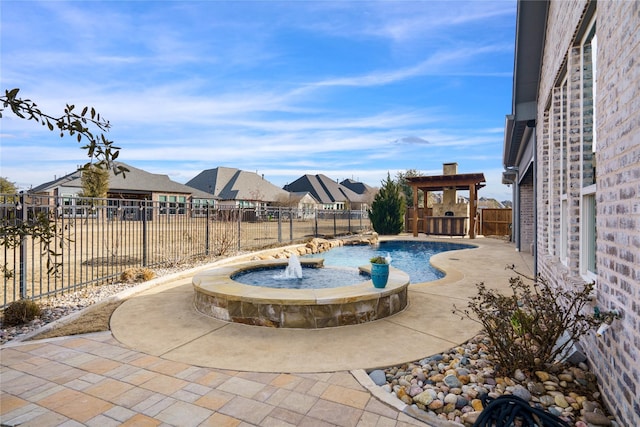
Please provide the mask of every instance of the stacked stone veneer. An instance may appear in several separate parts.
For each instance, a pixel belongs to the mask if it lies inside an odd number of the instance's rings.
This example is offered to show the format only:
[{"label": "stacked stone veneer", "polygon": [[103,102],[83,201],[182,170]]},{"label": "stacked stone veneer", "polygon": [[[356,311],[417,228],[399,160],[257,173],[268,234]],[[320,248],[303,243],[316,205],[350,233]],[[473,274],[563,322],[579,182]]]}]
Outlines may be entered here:
[{"label": "stacked stone veneer", "polygon": [[[319,253],[341,246],[374,244],[378,242],[378,234],[374,234],[334,240],[314,239],[305,244],[282,249],[267,250],[252,256],[250,260],[242,260],[197,274],[193,279],[194,291],[194,306],[200,313],[223,321],[278,328],[303,328],[312,329],[360,324],[388,317],[405,309],[408,302],[409,275],[399,270],[391,268],[387,287],[380,289],[374,288],[370,280],[360,284],[328,289],[282,289],[264,288],[242,284],[233,280],[232,276],[238,272],[250,269],[279,266],[285,267],[291,254],[301,255]],[[319,258],[299,261],[306,267],[322,268],[323,260]],[[370,266],[362,266],[362,270],[370,274]]]},{"label": "stacked stone veneer", "polygon": [[[382,289],[375,288],[370,280],[360,284],[326,289],[278,289],[247,285],[236,282],[231,278],[238,272],[258,268],[285,267],[288,262],[273,260],[257,260],[232,266],[215,268],[196,275],[193,279],[194,291],[194,306],[200,313],[220,320],[257,326],[281,328],[302,328],[311,329],[352,325],[364,323],[388,317],[405,309],[407,305],[409,276],[397,269],[391,269],[387,286]],[[323,259],[301,260],[302,265],[314,264],[320,269]]]},{"label": "stacked stone veneer", "polygon": [[[622,315],[600,339],[592,333],[583,339],[581,345],[598,377],[603,397],[621,424],[627,426],[640,426],[640,282],[640,1],[597,1],[596,10],[597,62],[595,122],[597,134],[596,169],[596,299],[593,303],[603,310],[617,309]],[[590,132],[591,123],[583,123],[581,119],[585,93],[580,91],[581,55],[579,45],[580,30],[592,16],[593,5],[584,0],[564,1],[552,0],[549,5],[538,100],[537,125],[537,254],[537,266],[540,274],[554,284],[565,287],[578,286],[590,279],[581,268],[581,191],[584,173],[579,166],[583,160],[580,148],[582,135]],[[569,117],[565,124],[569,127],[568,148],[567,234],[566,259],[561,261],[558,236],[562,231],[560,218],[561,200],[557,166],[562,159],[553,125],[561,100],[554,89],[564,72],[567,78]]]}]

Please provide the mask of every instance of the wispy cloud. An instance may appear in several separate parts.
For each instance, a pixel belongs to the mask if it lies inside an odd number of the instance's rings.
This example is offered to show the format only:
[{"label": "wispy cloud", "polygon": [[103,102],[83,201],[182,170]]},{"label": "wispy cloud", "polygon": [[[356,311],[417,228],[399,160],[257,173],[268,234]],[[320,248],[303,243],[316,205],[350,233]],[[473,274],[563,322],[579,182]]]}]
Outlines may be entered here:
[{"label": "wispy cloud", "polygon": [[[1,21],[3,48],[0,54],[3,89],[20,86],[22,95],[34,99],[43,110],[59,113],[66,103],[93,106],[114,125],[109,135],[122,149],[121,160],[185,182],[203,169],[222,166],[261,171],[279,186],[305,173],[322,173],[337,178],[355,177],[375,186],[390,173],[408,169],[440,172],[442,162],[457,161],[475,166],[500,168],[504,115],[510,108],[510,99],[515,1],[477,1],[463,2],[387,2],[193,2],[4,2]],[[27,187],[69,172],[86,160],[76,141],[61,138],[36,125],[5,115],[2,119],[2,174]]]}]

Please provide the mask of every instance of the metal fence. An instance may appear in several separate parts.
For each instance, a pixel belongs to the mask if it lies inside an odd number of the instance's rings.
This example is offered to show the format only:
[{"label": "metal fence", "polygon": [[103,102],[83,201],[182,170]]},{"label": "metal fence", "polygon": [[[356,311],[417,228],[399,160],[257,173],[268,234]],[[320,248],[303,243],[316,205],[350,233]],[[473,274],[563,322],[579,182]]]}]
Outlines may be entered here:
[{"label": "metal fence", "polygon": [[[37,299],[57,293],[74,291],[91,284],[105,283],[119,277],[126,269],[137,267],[161,268],[174,266],[198,260],[204,261],[237,252],[255,250],[303,240],[312,237],[328,237],[362,232],[371,228],[367,213],[362,211],[303,210],[289,207],[217,209],[207,207],[136,200],[48,197],[50,196],[16,195],[0,195],[0,233],[2,257],[3,291],[0,308],[20,298]],[[33,224],[38,221],[50,227],[49,246],[44,243],[47,239],[27,233],[15,239],[16,245],[12,247],[10,237],[16,235],[16,224]]]}]

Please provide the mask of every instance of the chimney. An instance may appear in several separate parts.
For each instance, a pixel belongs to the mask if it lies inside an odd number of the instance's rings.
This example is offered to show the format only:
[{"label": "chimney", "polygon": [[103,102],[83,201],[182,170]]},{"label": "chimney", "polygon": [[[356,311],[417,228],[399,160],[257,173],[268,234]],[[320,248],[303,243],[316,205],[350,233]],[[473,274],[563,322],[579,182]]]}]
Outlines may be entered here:
[{"label": "chimney", "polygon": [[443,166],[443,175],[453,175],[457,174],[458,164],[455,162],[451,163],[444,163]]},{"label": "chimney", "polygon": [[[445,188],[443,192],[443,200],[442,202],[445,207],[445,211],[452,211],[453,207],[456,203],[456,192],[455,188]],[[454,162],[455,163],[443,163],[443,175],[456,175],[457,173],[458,164]]]}]

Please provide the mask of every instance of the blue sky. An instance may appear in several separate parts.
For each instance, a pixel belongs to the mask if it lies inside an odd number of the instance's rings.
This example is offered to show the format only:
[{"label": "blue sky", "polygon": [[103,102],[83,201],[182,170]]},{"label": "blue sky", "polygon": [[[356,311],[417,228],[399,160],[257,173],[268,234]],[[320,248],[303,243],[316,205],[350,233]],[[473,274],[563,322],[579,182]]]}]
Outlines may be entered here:
[{"label": "blue sky", "polygon": [[[1,91],[19,86],[22,96],[34,100],[44,112],[60,114],[67,103],[92,106],[113,124],[108,136],[121,148],[120,160],[153,173],[165,174],[183,184],[204,170],[224,165],[258,173],[280,187],[307,173],[324,174],[339,181],[350,177],[376,187],[389,174],[415,169],[426,175],[441,175],[443,163],[458,162],[460,173],[484,172],[488,184],[478,195],[510,200],[510,190],[500,183],[505,115],[511,113],[511,102],[516,0],[486,1],[112,1],[3,1],[1,5]],[[1,120],[1,174],[24,190],[70,172],[88,160],[77,142],[5,112]]]}]

